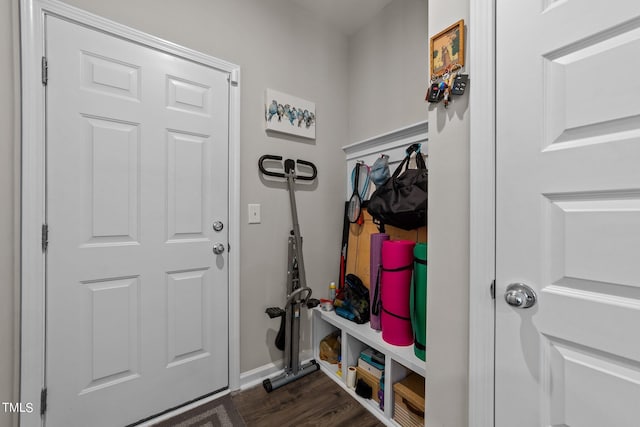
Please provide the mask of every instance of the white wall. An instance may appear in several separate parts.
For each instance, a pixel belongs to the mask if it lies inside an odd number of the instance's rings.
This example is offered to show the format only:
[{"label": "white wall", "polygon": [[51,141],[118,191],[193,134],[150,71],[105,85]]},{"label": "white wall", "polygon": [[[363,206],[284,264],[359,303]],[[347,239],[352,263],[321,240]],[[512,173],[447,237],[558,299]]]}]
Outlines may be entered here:
[{"label": "white wall", "polygon": [[[19,236],[17,225],[18,214],[17,209],[18,205],[19,141],[18,107],[19,81],[16,58],[18,41],[17,10],[17,1],[1,1],[0,6],[0,187],[0,402],[14,402],[18,400],[17,376],[18,368],[17,322],[19,294],[17,249]],[[17,425],[17,417],[7,414],[0,406],[0,427]]]},{"label": "white wall", "polygon": [[427,115],[427,106],[424,100],[428,81],[428,71],[427,0],[395,0],[388,5],[375,17],[349,39],[349,141],[355,142],[416,123],[424,121]]},{"label": "white wall", "polygon": [[[468,331],[469,234],[469,96],[473,95],[472,77],[470,73],[470,85],[466,94],[455,99],[446,110],[442,103],[429,106],[429,267],[428,271],[426,417],[429,427],[468,426]],[[469,27],[469,0],[437,0],[429,2],[429,37],[461,19],[465,19],[465,26]],[[467,53],[465,70],[470,72]],[[464,48],[468,53],[468,42]]]}]

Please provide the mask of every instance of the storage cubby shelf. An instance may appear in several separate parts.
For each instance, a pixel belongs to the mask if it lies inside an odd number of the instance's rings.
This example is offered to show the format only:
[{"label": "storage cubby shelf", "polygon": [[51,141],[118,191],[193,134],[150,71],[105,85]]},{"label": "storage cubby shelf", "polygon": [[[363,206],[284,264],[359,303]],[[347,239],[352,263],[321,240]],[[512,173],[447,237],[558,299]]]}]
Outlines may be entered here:
[{"label": "storage cubby shelf", "polygon": [[333,365],[323,361],[319,361],[320,367],[322,371],[344,389],[364,407],[381,421],[387,425],[395,427],[400,425],[395,422],[386,418],[384,412],[380,410],[376,401],[369,399],[365,399],[359,396],[352,390],[347,387],[343,379],[336,374],[336,370]]},{"label": "storage cubby shelf", "polygon": [[[413,346],[401,347],[392,345],[385,342],[380,331],[373,330],[368,323],[360,325],[336,315],[334,311],[325,312],[318,308],[312,309],[313,317],[313,336],[312,336],[314,356],[320,365],[322,371],[335,381],[375,416],[389,426],[399,426],[393,419],[393,384],[402,379],[411,371],[424,377],[426,373],[426,363],[415,356]],[[371,347],[385,355],[385,406],[384,411],[379,409],[377,402],[357,396],[353,390],[346,386],[346,371],[348,366],[356,364],[360,353],[365,347]],[[333,331],[340,331],[341,339],[342,376],[337,375],[337,365],[320,360],[319,355],[319,345],[321,340]]]},{"label": "storage cubby shelf", "polygon": [[383,340],[381,332],[372,329],[368,323],[362,324],[357,324],[341,317],[337,315],[334,311],[326,312],[317,308],[314,309],[321,319],[361,341],[371,347],[383,353],[387,356],[414,372],[424,377],[426,374],[426,363],[414,355],[413,345],[404,347],[391,345]]},{"label": "storage cubby shelf", "polygon": [[[368,323],[359,325],[338,316],[333,311],[327,312],[317,308],[313,310],[312,340],[315,358],[320,364],[322,371],[348,391],[359,402],[379,419],[389,426],[399,426],[393,419],[394,395],[393,384],[403,379],[412,371],[426,378],[426,363],[415,356],[413,346],[402,347],[389,344],[383,340],[381,332],[373,330]],[[385,355],[385,404],[384,411],[379,409],[376,402],[357,396],[346,384],[346,374],[341,377],[336,374],[337,366],[319,360],[319,344],[322,339],[333,331],[340,331],[342,341],[341,352],[344,371],[350,365],[356,365],[361,351],[367,347],[371,347]],[[347,165],[345,173],[345,194],[347,201],[352,192],[351,172],[358,161],[363,161],[371,166],[381,154],[389,155],[389,166],[392,171],[405,157],[407,146],[417,143],[422,144],[421,154],[428,155],[428,124],[426,120],[399,129],[348,145],[343,147]],[[358,271],[346,271],[358,275]],[[374,191],[371,185],[369,192]]]}]

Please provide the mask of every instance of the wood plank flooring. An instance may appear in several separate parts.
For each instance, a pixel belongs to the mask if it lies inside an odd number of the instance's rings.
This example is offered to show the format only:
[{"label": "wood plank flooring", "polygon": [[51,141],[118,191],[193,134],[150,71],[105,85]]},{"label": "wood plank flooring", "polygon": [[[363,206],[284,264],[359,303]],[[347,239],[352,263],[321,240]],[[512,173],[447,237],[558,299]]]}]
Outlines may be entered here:
[{"label": "wood plank flooring", "polygon": [[347,427],[355,426],[360,427],[371,427],[384,425],[366,409],[364,408],[344,390],[322,372],[318,371],[273,391],[268,394],[261,385],[241,392],[232,396],[235,407],[242,416],[248,427],[326,426]]}]

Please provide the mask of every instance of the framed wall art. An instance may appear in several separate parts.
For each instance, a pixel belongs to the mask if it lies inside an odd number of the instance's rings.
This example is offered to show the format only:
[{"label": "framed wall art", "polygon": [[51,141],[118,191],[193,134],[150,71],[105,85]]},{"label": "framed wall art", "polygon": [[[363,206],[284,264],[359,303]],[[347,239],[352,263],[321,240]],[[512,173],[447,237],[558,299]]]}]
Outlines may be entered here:
[{"label": "framed wall art", "polygon": [[270,89],[266,89],[265,94],[265,124],[267,132],[271,131],[289,134],[310,139],[315,139],[316,135],[316,118],[315,103],[290,95]]},{"label": "framed wall art", "polygon": [[437,34],[431,37],[430,42],[430,49],[431,59],[430,64],[431,78],[433,79],[438,77],[454,68],[461,68],[464,64],[464,20],[460,20]]}]

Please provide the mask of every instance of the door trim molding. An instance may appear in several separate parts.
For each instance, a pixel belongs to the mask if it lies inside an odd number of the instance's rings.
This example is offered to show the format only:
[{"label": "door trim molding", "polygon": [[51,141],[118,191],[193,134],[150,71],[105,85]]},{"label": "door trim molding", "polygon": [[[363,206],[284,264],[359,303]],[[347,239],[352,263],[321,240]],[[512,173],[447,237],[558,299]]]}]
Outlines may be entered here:
[{"label": "door trim molding", "polygon": [[496,134],[495,95],[496,84],[495,79],[495,0],[479,0],[470,2],[470,67],[473,79],[473,94],[470,98],[470,204],[470,261],[469,290],[470,294],[469,321],[469,389],[468,418],[470,427],[494,427],[494,413],[495,305],[495,300],[491,298],[490,286],[495,278],[495,138]]},{"label": "door trim molding", "polygon": [[[21,228],[21,308],[20,401],[33,403],[34,412],[21,414],[20,423],[22,427],[43,425],[40,414],[40,393],[45,384],[45,258],[41,246],[41,228],[46,218],[45,191],[45,91],[41,78],[41,59],[44,55],[45,15],[57,16],[134,42],[155,49],[228,73],[230,77],[229,108],[229,218],[240,218],[240,66],[230,63],[108,20],[55,0],[20,0],[21,40],[22,117]],[[238,220],[229,223],[229,244],[231,248],[228,267],[229,281],[229,389],[235,390],[240,388],[240,379],[239,256],[234,255],[240,253],[240,225]]]}]

